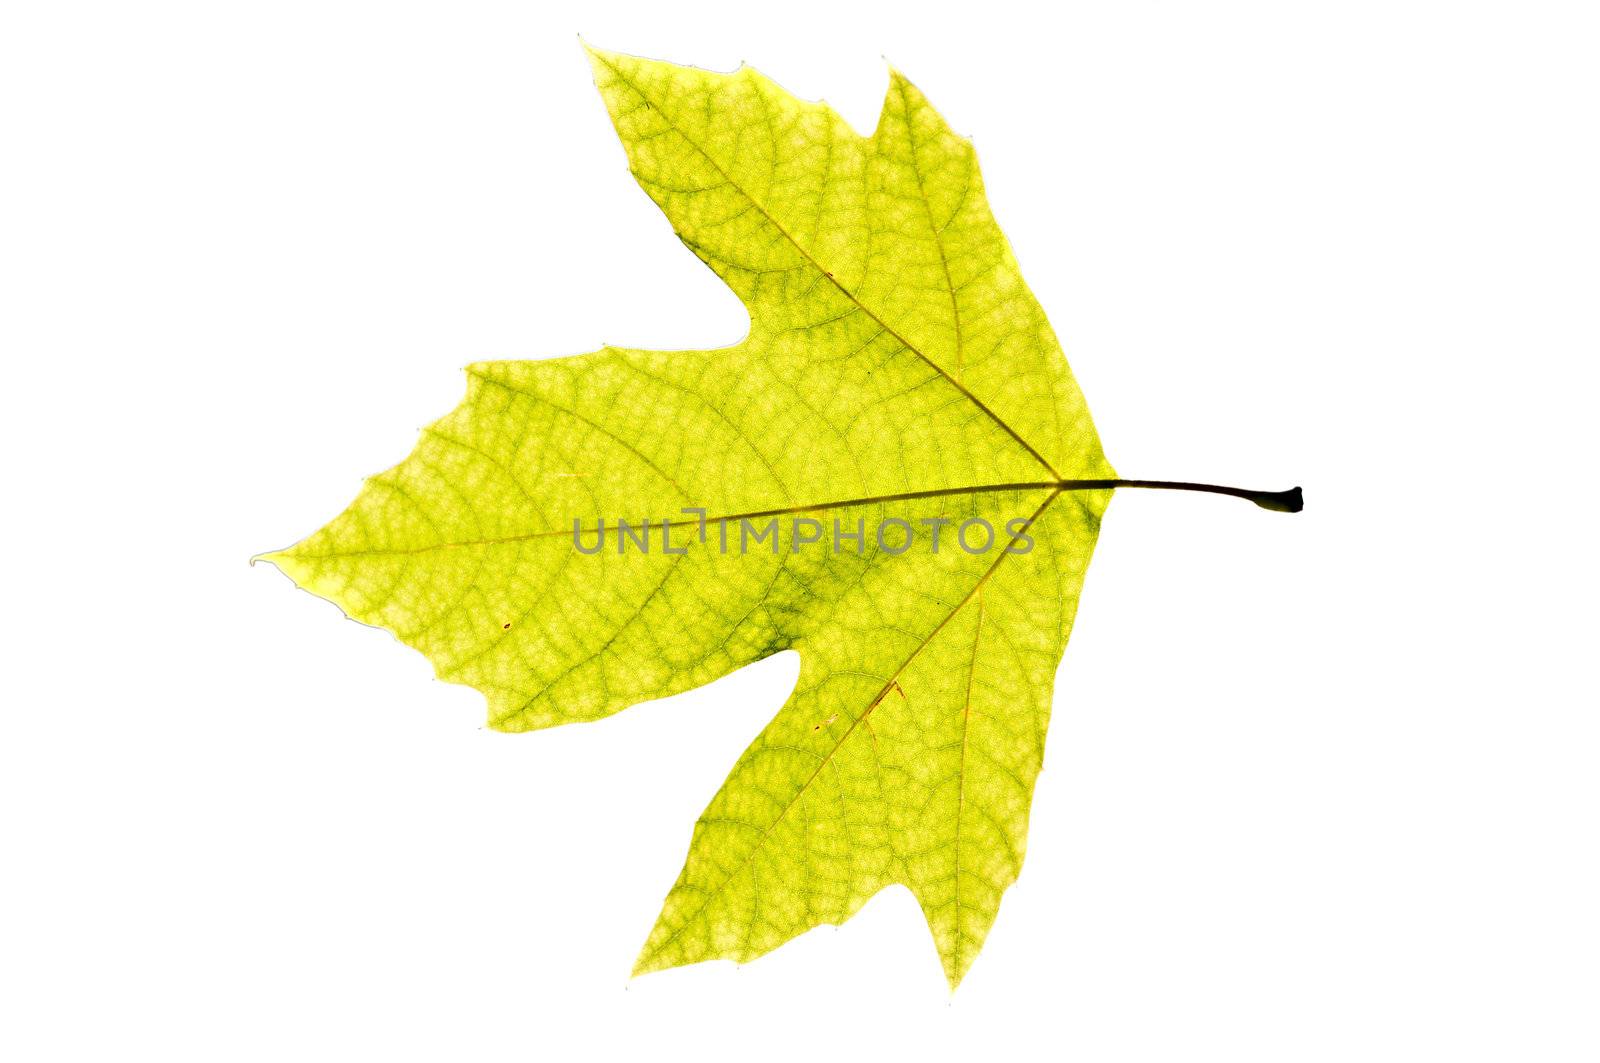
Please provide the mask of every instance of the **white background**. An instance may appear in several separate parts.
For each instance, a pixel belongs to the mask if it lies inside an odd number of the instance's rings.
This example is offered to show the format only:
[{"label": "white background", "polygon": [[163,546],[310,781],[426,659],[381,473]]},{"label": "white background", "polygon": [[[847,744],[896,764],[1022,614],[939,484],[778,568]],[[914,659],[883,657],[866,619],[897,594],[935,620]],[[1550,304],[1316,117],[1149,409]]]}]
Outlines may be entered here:
[{"label": "white background", "polygon": [[[1600,705],[1595,682],[1594,419],[1600,283],[1600,25],[1589,3],[789,4],[8,4],[0,24],[5,626],[0,788],[0,1054],[12,1059],[1065,1058],[1087,1060],[1592,1060],[1600,1056]],[[433,681],[423,658],[245,559],[309,534],[461,397],[467,362],[573,354],[608,342],[665,348],[726,345],[744,333],[742,307],[678,242],[627,173],[577,41],[722,70],[747,61],[870,132],[892,61],[977,143],[993,205],[1089,396],[1109,455],[1124,475],[1306,488],[1307,511],[1291,518],[1223,498],[1125,491],[1113,502],[1063,668],[1026,865],[970,978],[952,998],[910,894],[888,890],[843,929],[822,928],[743,969],[720,963],[628,980],[629,965],[679,867],[695,816],[794,681],[792,654],[602,723],[512,737],[485,730],[479,694]]]}]

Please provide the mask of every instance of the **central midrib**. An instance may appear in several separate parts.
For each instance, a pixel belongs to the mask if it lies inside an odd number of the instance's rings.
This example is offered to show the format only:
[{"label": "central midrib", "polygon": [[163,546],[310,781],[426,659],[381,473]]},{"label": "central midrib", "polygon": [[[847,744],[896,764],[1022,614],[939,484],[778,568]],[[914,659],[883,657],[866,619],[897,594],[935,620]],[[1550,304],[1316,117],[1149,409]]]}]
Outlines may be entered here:
[{"label": "central midrib", "polygon": [[[1083,489],[1072,486],[1079,483],[1093,485],[1087,489],[1100,489],[1104,481],[1057,480],[1020,481],[922,490],[860,497],[817,503],[673,520],[647,521],[649,529],[682,528],[825,511],[829,510],[932,498],[995,493],[1013,491]],[[427,553],[438,550],[514,544],[538,539],[577,534],[570,529],[554,529],[508,536],[444,542],[406,549],[344,551],[325,554],[293,554],[299,560],[320,560],[347,557],[403,556]]]}]

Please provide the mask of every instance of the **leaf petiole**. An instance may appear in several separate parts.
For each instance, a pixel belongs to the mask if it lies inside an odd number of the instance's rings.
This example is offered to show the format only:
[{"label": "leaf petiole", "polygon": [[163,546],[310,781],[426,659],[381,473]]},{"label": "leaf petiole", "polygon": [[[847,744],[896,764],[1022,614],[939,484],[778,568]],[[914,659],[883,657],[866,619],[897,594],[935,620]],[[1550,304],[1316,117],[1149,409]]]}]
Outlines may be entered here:
[{"label": "leaf petiole", "polygon": [[1063,490],[1092,490],[1123,487],[1190,491],[1220,494],[1247,499],[1263,509],[1293,513],[1303,510],[1302,488],[1298,486],[1285,491],[1260,491],[1227,486],[1187,482],[1127,479],[1101,479],[1097,480],[1060,480],[1054,485]]}]

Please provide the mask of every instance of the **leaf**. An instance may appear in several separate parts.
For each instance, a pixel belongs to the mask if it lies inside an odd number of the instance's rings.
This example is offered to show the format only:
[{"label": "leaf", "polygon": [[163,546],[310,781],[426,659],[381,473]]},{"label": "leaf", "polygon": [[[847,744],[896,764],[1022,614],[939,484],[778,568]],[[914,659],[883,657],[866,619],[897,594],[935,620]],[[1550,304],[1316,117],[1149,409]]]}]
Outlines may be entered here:
[{"label": "leaf", "polygon": [[[952,988],[971,966],[1021,865],[1058,666],[1110,490],[1064,482],[1113,480],[1081,392],[988,207],[973,150],[902,76],[893,72],[876,133],[863,139],[826,105],[799,101],[750,68],[726,75],[591,50],[596,79],[637,179],[683,240],[749,307],[750,334],[732,348],[671,352],[610,348],[566,359],[472,365],[465,402],[427,429],[407,460],[370,480],[350,508],[303,542],[266,558],[357,620],[386,628],[431,659],[440,677],[484,692],[493,728],[520,731],[603,718],[636,703],[684,691],[787,648],[800,651],[801,676],[787,703],[744,753],[696,825],[686,862],[637,961],[636,973],[721,957],[747,962],[819,923],[842,923],[886,885],[905,884],[921,904]],[[641,546],[609,534],[600,553],[577,550],[572,527],[656,520]],[[743,516],[758,530],[775,520],[774,547],[721,551],[719,537]],[[985,522],[998,535],[990,550],[969,553],[955,538],[963,522],[976,540]]]}]

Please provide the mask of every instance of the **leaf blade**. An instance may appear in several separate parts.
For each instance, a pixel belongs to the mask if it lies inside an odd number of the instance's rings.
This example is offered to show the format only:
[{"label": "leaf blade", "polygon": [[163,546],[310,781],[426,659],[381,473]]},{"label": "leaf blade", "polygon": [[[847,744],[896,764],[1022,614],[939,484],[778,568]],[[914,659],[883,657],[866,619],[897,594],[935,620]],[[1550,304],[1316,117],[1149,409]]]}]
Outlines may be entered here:
[{"label": "leaf blade", "polygon": [[[966,974],[1021,863],[1054,677],[1110,490],[1063,490],[1062,479],[1112,480],[1081,393],[988,208],[974,154],[907,80],[893,73],[877,131],[861,138],[825,105],[799,102],[753,71],[721,75],[592,50],[599,86],[636,176],[687,245],[739,294],[751,313],[750,335],[730,348],[671,352],[610,348],[565,359],[473,365],[463,404],[426,430],[408,459],[370,481],[347,510],[306,541],[267,557],[302,586],[425,653],[441,678],[484,691],[493,728],[515,731],[604,718],[628,706],[692,688],[785,648],[802,653],[800,684],[713,797],[639,960],[640,972],[716,957],[749,960],[821,922],[842,922],[885,885],[905,884],[921,903],[952,987]],[[766,549],[727,552],[688,509],[714,518],[859,520],[861,549],[800,551],[797,525]],[[568,533],[603,520],[653,521],[653,551],[581,550]],[[1003,530],[984,552],[970,553],[952,540],[964,522]],[[912,537],[902,552],[867,531],[888,521]]]}]

